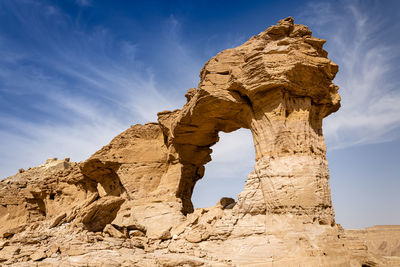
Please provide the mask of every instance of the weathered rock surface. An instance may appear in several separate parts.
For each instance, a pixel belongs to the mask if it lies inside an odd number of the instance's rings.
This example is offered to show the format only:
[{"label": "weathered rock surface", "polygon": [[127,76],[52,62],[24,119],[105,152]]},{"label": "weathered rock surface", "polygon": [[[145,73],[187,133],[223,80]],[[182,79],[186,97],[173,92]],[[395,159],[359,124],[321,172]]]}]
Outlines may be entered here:
[{"label": "weathered rock surface", "polygon": [[[158,123],[135,125],[119,135],[84,162],[75,163],[64,160],[51,159],[41,166],[23,171],[0,182],[0,262],[7,265],[26,266],[299,266],[388,266],[397,264],[398,240],[388,241],[379,238],[376,229],[365,232],[347,232],[336,225],[330,194],[328,164],[325,156],[326,148],[322,131],[322,119],[340,108],[339,88],[332,83],[339,67],[327,58],[327,53],[322,47],[325,41],[314,37],[306,26],[294,24],[293,18],[287,18],[236,48],[223,51],[207,62],[201,71],[199,87],[190,89],[186,94],[187,102],[181,110],[158,112]],[[218,140],[218,133],[235,131],[241,127],[252,131],[256,153],[255,167],[247,179],[243,192],[239,194],[237,203],[228,198],[222,198],[215,207],[194,210],[190,199],[196,182],[203,177],[205,164],[211,160],[212,147]]]},{"label": "weathered rock surface", "polygon": [[353,254],[363,256],[366,250],[370,253],[384,257],[388,264],[395,266],[400,266],[400,225],[377,225],[379,226],[370,227],[362,229],[354,229],[344,230],[343,236],[345,240],[346,244],[349,249],[353,251]]}]

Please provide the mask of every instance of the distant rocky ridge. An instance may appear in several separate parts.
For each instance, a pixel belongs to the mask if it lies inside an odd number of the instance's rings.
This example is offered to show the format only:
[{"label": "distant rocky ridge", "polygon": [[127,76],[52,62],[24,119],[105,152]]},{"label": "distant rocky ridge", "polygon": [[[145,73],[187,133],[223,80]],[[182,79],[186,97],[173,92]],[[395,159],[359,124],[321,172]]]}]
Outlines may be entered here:
[{"label": "distant rocky ridge", "polygon": [[[208,61],[200,73],[200,82],[198,88],[189,89],[186,95],[187,102],[181,110],[158,112],[158,123],[131,126],[84,162],[76,163],[67,160],[50,159],[43,165],[20,172],[0,182],[0,264],[18,266],[395,266],[400,263],[399,250],[400,226],[370,228],[365,230],[344,230],[336,224],[331,199],[328,164],[325,156],[326,148],[322,131],[322,119],[340,108],[339,88],[332,83],[339,67],[327,58],[327,53],[322,47],[325,41],[312,36],[307,26],[295,24],[291,17],[282,20],[237,48],[225,50]],[[218,133],[235,131],[240,128],[251,129],[256,153],[255,166],[236,202],[232,199],[222,198],[215,207],[194,209],[191,200],[194,185],[204,174],[204,165],[211,160],[211,146],[218,142]]]}]

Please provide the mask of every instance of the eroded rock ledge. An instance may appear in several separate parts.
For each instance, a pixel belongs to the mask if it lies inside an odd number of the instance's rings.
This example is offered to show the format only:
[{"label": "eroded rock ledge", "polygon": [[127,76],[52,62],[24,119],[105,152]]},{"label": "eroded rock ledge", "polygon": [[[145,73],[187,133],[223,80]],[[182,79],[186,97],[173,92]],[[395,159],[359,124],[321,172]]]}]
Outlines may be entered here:
[{"label": "eroded rock ledge", "polygon": [[[201,71],[199,87],[189,89],[186,95],[187,102],[181,110],[158,112],[158,123],[135,125],[119,135],[84,162],[76,163],[53,159],[38,167],[23,171],[0,182],[0,261],[4,264],[78,266],[85,264],[92,266],[175,266],[355,266],[370,266],[392,264],[397,259],[386,259],[356,246],[335,223],[329,185],[329,173],[322,127],[322,119],[340,108],[339,88],[332,83],[339,67],[327,58],[327,52],[322,48],[325,41],[312,36],[307,26],[295,24],[290,16],[236,48],[226,50],[209,60]],[[224,198],[215,207],[194,210],[191,199],[194,186],[204,173],[204,165],[211,160],[211,148],[218,140],[218,133],[235,131],[240,128],[247,128],[252,132],[256,154],[254,171],[249,174],[243,191],[238,197],[238,202]]]}]

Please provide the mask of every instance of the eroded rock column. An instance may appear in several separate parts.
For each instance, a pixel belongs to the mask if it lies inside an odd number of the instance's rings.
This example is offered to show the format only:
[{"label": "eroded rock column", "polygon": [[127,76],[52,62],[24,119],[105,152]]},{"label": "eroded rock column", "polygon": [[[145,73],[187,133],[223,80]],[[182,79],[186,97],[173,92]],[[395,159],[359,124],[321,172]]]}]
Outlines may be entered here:
[{"label": "eroded rock column", "polygon": [[251,123],[251,130],[253,135],[256,152],[255,174],[259,179],[265,202],[267,213],[282,214],[288,213],[303,216],[303,222],[313,222],[317,220],[320,224],[334,224],[334,214],[330,194],[328,164],[325,157],[326,150],[321,128],[323,115],[322,106],[313,104],[311,98],[290,96],[285,90],[280,88],[269,92],[267,97],[259,98],[253,103],[254,117]]}]

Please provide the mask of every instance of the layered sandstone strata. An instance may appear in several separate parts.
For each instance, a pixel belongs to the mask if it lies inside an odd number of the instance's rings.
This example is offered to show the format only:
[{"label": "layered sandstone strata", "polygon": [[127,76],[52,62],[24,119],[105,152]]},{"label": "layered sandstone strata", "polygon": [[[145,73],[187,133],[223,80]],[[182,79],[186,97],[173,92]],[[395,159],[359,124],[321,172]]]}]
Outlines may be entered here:
[{"label": "layered sandstone strata", "polygon": [[[20,262],[60,265],[78,265],[82,263],[95,266],[106,263],[130,266],[245,266],[369,266],[388,263],[385,259],[365,250],[355,252],[335,222],[329,187],[329,173],[322,127],[323,118],[338,110],[340,103],[339,88],[332,83],[339,67],[327,58],[327,53],[322,47],[325,41],[314,37],[306,26],[294,24],[293,18],[287,18],[236,48],[223,51],[208,61],[201,71],[198,88],[189,89],[186,95],[187,102],[182,109],[158,113],[158,123],[135,125],[119,135],[84,162],[72,163],[67,160],[51,160],[42,166],[37,167],[0,181],[0,233],[3,238],[0,244],[0,260],[8,264]],[[218,133],[235,131],[240,128],[251,129],[256,153],[254,170],[250,174],[236,204],[227,198],[221,200],[216,207],[193,210],[191,196],[196,182],[203,177],[206,163],[211,160],[212,147],[218,140]]]}]

